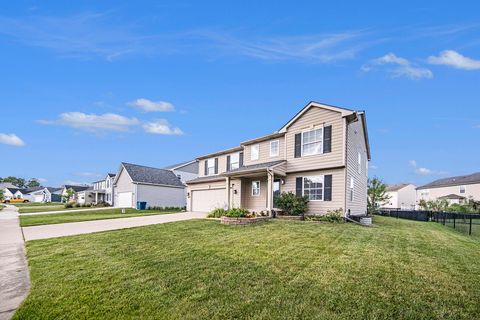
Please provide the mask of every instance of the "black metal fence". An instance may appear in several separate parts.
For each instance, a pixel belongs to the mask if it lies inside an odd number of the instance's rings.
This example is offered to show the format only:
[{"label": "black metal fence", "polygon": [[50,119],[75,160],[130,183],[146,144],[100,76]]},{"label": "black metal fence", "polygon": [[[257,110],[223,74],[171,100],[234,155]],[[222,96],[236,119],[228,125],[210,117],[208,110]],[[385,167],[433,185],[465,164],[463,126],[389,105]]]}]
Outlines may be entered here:
[{"label": "black metal fence", "polygon": [[480,237],[480,214],[466,214],[462,213],[440,212],[425,211],[381,209],[378,213],[379,215],[392,217],[426,222],[431,221],[443,224],[445,226],[450,227],[458,231],[468,235],[471,235]]}]

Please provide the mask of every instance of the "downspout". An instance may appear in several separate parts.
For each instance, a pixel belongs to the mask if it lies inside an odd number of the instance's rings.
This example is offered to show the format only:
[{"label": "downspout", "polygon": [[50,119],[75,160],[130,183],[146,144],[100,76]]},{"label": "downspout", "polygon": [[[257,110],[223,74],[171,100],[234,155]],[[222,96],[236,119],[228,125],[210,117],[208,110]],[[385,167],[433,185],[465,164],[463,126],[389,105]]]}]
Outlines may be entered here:
[{"label": "downspout", "polygon": [[267,188],[267,192],[270,188],[269,195],[269,201],[268,206],[270,207],[270,211],[269,213],[272,217],[273,207],[273,188],[274,172],[272,169],[268,168],[267,169],[267,184],[268,184],[270,179],[268,178],[271,176],[272,185],[268,185]]}]

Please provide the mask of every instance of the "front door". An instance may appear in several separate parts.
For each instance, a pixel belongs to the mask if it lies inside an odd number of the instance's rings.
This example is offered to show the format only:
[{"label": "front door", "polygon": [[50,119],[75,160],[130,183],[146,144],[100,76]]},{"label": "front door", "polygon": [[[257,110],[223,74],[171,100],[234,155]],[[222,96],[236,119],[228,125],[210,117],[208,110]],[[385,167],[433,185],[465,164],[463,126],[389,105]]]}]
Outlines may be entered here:
[{"label": "front door", "polygon": [[279,180],[274,180],[273,185],[273,199],[274,207],[276,207],[276,200],[280,194],[281,193],[280,189],[281,181]]}]

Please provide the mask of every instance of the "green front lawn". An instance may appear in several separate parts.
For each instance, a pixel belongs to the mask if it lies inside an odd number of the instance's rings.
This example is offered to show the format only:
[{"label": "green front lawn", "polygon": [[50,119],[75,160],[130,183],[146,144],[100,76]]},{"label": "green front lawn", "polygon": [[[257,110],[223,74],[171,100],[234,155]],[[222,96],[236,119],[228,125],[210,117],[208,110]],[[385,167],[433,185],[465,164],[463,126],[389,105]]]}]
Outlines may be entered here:
[{"label": "green front lawn", "polygon": [[25,206],[19,207],[19,214],[26,213],[46,212],[55,211],[73,210],[84,209],[92,209],[92,207],[81,207],[65,208],[65,204],[59,204],[61,205],[55,204],[57,205],[43,206]]},{"label": "green front lawn", "polygon": [[65,204],[58,202],[43,203],[45,202],[27,202],[25,203],[15,203],[11,205],[13,205],[20,208],[21,207],[35,207],[40,206],[38,207],[45,206],[54,206],[59,205],[61,206]]},{"label": "green front lawn", "polygon": [[436,223],[425,223],[375,216],[376,228],[366,228],[351,224],[323,224],[287,221],[275,221],[243,227],[225,226],[210,220],[187,221],[93,234],[27,242],[27,250],[32,282],[31,293],[16,314],[14,319],[133,319],[310,319],[476,319],[480,313],[480,241],[455,232]]},{"label": "green front lawn", "polygon": [[51,214],[46,214],[26,216],[20,216],[20,225],[23,227],[39,225],[53,224],[75,222],[106,219],[124,218],[137,216],[154,215],[173,213],[173,211],[145,210],[139,211],[135,209],[125,209],[126,213],[122,213],[122,209],[116,208],[110,209],[76,212],[72,212]]}]

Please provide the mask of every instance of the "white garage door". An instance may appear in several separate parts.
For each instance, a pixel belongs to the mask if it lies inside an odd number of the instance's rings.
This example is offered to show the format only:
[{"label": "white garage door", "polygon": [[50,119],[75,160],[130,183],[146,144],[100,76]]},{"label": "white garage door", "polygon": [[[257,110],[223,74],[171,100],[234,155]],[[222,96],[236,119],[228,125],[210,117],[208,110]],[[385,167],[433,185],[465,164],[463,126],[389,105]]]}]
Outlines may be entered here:
[{"label": "white garage door", "polygon": [[118,194],[118,207],[123,208],[128,208],[132,207],[132,192],[124,192]]},{"label": "white garage door", "polygon": [[199,212],[208,212],[216,208],[224,208],[226,201],[226,192],[225,188],[221,189],[201,190],[192,191],[192,211]]}]

